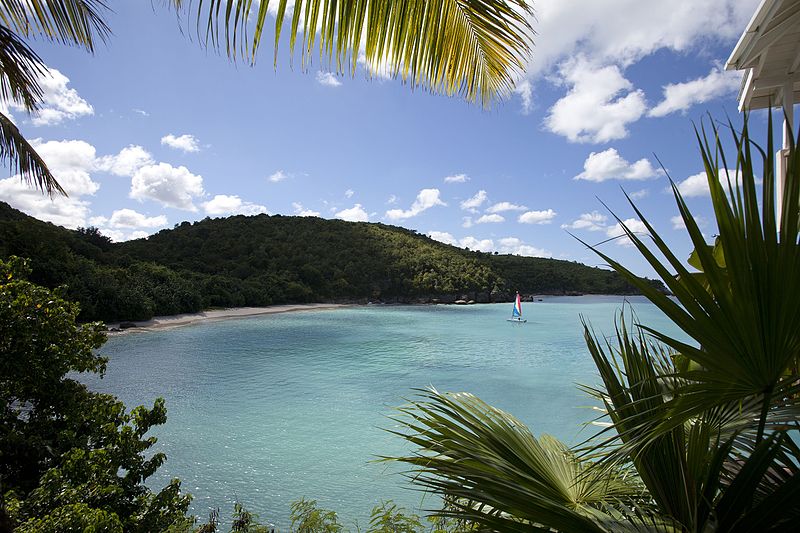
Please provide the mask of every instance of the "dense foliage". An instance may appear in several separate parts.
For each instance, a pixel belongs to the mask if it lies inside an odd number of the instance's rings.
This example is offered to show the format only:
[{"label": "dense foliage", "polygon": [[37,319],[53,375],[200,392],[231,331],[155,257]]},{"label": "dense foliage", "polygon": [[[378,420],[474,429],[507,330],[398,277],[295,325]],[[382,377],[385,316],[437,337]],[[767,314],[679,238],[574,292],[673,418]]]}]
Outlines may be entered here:
[{"label": "dense foliage", "polygon": [[19,531],[161,531],[184,520],[190,498],[180,493],[180,484],[176,479],[156,494],[142,484],[164,463],[164,454],[149,452],[156,438],[144,436],[152,427],[166,422],[166,413],[163,400],[157,400],[152,408],[138,407],[129,412],[114,396],[92,392],[69,375],[76,372],[104,372],[106,360],[95,352],[106,340],[100,323],[77,326],[78,306],[63,299],[61,294],[33,284],[25,279],[28,269],[24,261],[13,257],[9,262],[0,261],[0,436],[0,529],[7,531],[16,525]]},{"label": "dense foliage", "polygon": [[387,302],[450,301],[463,297],[481,302],[508,300],[516,289],[525,294],[605,293],[626,294],[637,292],[633,285],[614,272],[566,261],[474,252],[447,245],[402,228],[370,223],[356,223],[312,217],[240,216],[183,223],[145,239],[115,244],[92,228],[71,231],[31,218],[0,202],[0,257],[15,255],[32,259],[32,281],[51,287],[67,285],[67,296],[81,304],[81,320],[139,320],[161,315],[192,312],[211,307],[257,306],[287,303],[378,300]]}]

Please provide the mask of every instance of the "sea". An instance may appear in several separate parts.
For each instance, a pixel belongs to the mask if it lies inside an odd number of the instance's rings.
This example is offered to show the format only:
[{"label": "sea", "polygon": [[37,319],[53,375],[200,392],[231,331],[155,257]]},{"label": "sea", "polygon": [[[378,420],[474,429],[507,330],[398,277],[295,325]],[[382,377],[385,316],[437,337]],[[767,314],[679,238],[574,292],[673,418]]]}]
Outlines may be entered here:
[{"label": "sea", "polygon": [[535,435],[550,434],[572,445],[591,437],[598,428],[589,423],[597,417],[597,403],[578,388],[579,384],[596,385],[600,382],[584,341],[581,319],[587,321],[598,335],[613,336],[615,320],[623,309],[629,319],[678,336],[677,327],[642,297],[585,296],[577,297],[548,297],[522,305],[527,324],[508,323],[513,304],[396,306],[372,305],[256,316],[112,336],[99,352],[110,358],[105,378],[81,377],[94,390],[116,394],[129,408],[164,397],[169,421],[152,432],[159,440],[153,449],[167,454],[167,461],[147,483],[155,490],[174,477],[181,478],[183,490],[193,495],[192,512],[201,518],[218,507],[225,523],[237,501],[283,531],[288,531],[291,502],[304,498],[336,512],[347,529],[365,529],[373,506],[389,500],[421,515],[438,504],[436,498],[418,490],[402,474],[400,465],[379,461],[379,457],[404,455],[414,451],[404,440],[388,432],[398,427],[391,417],[422,388],[433,387],[440,391],[467,391],[521,419]]}]

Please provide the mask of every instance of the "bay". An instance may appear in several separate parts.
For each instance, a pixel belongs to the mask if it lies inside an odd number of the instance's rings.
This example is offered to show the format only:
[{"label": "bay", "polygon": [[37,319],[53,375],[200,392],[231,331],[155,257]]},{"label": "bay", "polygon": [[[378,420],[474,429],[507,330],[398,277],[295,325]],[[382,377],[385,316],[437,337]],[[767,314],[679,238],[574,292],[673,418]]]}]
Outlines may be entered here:
[{"label": "bay", "polygon": [[378,456],[408,453],[403,441],[384,430],[396,426],[388,417],[421,387],[433,386],[442,391],[467,391],[516,416],[536,434],[549,433],[573,445],[592,435],[594,429],[583,425],[597,416],[591,399],[577,389],[577,383],[597,384],[598,378],[584,343],[580,317],[584,317],[598,333],[614,334],[614,316],[627,301],[640,322],[677,335],[677,328],[642,297],[589,296],[581,297],[550,297],[523,306],[527,324],[507,323],[512,304],[461,306],[364,306],[251,317],[111,337],[100,352],[110,358],[106,377],[84,377],[91,389],[116,394],[129,408],[165,397],[169,421],[153,432],[159,439],[155,449],[167,453],[168,461],[148,483],[158,489],[174,476],[183,480],[183,490],[193,493],[192,511],[201,517],[217,506],[228,517],[236,500],[283,530],[288,529],[290,503],[303,497],[317,500],[320,507],[335,510],[347,526],[366,525],[372,505],[390,499],[415,511],[436,505],[433,499],[411,489],[396,467],[375,461]]}]

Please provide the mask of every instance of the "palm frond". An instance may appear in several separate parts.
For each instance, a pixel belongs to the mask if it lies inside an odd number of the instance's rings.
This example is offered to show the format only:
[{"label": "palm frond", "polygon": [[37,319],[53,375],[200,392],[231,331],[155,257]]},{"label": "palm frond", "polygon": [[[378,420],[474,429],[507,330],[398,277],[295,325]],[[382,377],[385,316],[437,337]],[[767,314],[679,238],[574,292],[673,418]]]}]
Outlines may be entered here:
[{"label": "palm frond", "polygon": [[44,161],[35,150],[22,135],[16,125],[4,114],[0,113],[0,160],[8,161],[12,172],[20,175],[21,179],[30,185],[34,186],[51,196],[56,193],[66,196],[66,192],[58,183]]},{"label": "palm frond", "polygon": [[47,70],[43,62],[30,48],[5,26],[0,25],[0,101],[7,102],[13,101],[22,104],[29,112],[38,108],[42,97],[42,90],[38,80]]},{"label": "palm frond", "polygon": [[102,0],[6,0],[0,3],[0,21],[12,31],[26,38],[40,37],[63,44],[80,46],[90,51],[94,51],[96,39],[104,42],[110,31],[99,12],[108,9]]},{"label": "palm frond", "polygon": [[[498,531],[625,531],[625,522],[642,526],[653,520],[648,513],[642,487],[636,476],[626,469],[596,471],[556,439],[546,436],[536,439],[524,425],[509,414],[486,404],[469,393],[442,394],[433,389],[419,391],[421,399],[401,409],[401,416],[396,419],[404,430],[393,431],[420,449],[418,454],[392,459],[412,466],[409,476],[414,482],[441,495],[455,504],[442,513],[468,520]],[[666,522],[655,520],[659,526],[668,529]],[[635,518],[638,509],[643,519]]]},{"label": "palm frond", "polygon": [[297,0],[289,13],[287,0],[262,0],[256,4],[251,0],[170,0],[179,14],[187,10],[195,21],[198,38],[209,47],[224,48],[230,57],[242,57],[254,62],[270,12],[270,5],[276,6],[275,37],[275,61],[277,65],[278,47],[285,19],[289,18],[289,49],[294,52],[300,34],[303,66],[307,65],[315,51],[338,73],[355,73],[362,50],[367,65],[380,66],[413,87],[423,87],[437,93],[462,96],[470,101],[480,100],[484,105],[513,89],[516,77],[522,72],[530,54],[532,28],[525,18],[532,10],[526,0]]}]

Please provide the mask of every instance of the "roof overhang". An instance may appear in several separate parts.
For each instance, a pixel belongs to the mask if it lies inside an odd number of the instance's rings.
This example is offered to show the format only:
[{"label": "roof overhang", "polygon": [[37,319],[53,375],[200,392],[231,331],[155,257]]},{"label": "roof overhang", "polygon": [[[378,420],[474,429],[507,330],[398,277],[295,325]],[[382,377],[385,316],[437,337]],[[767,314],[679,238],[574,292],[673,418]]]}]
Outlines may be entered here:
[{"label": "roof overhang", "polygon": [[733,51],[725,66],[726,70],[745,70],[738,98],[739,110],[756,109],[783,105],[785,92],[789,96],[789,104],[800,102],[800,30],[800,0],[763,0],[756,11]]}]

